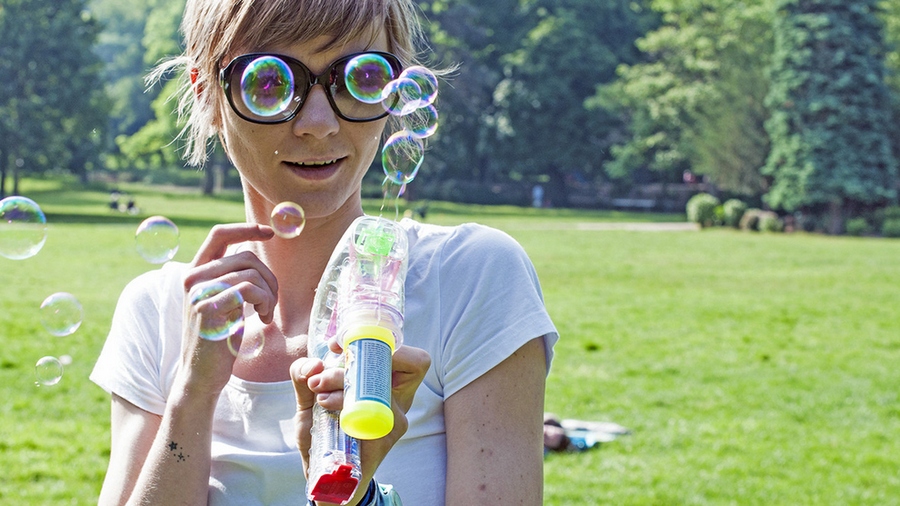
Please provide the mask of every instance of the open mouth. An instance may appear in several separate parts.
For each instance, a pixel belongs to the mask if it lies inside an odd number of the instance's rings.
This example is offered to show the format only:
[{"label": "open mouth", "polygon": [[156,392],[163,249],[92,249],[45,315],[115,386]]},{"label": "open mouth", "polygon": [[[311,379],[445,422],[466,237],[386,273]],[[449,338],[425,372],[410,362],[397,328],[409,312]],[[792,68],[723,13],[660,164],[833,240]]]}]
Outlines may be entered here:
[{"label": "open mouth", "polygon": [[304,169],[317,169],[326,168],[335,164],[340,160],[338,159],[334,159],[332,160],[323,161],[317,162],[293,162],[287,161],[285,163],[293,167]]},{"label": "open mouth", "polygon": [[284,161],[283,163],[296,175],[308,180],[326,180],[336,173],[342,162],[345,158],[308,162],[300,162]]}]

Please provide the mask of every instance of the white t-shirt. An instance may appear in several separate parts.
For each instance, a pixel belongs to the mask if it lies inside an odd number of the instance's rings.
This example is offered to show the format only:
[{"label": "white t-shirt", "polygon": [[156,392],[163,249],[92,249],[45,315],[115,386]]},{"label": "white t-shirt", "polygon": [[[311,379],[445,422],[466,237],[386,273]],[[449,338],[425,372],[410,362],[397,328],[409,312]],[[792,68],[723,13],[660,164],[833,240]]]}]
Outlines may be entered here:
[{"label": "white t-shirt", "polygon": [[[548,370],[558,334],[545,309],[535,269],[520,245],[505,233],[475,223],[445,228],[404,219],[400,222],[409,233],[410,256],[405,288],[404,343],[427,350],[433,360],[408,414],[409,429],[384,460],[375,476],[380,482],[393,484],[406,505],[443,505],[446,475],[446,441],[442,402],[510,356],[534,337],[544,336]],[[293,418],[297,406],[291,382],[253,383],[233,376],[220,395],[213,422],[210,504],[256,505],[304,504],[305,484],[300,456],[296,446]],[[149,412],[162,415],[179,365],[183,314],[182,278],[187,265],[173,262],[138,277],[125,288],[117,306],[109,336],[90,378],[98,385]]]}]

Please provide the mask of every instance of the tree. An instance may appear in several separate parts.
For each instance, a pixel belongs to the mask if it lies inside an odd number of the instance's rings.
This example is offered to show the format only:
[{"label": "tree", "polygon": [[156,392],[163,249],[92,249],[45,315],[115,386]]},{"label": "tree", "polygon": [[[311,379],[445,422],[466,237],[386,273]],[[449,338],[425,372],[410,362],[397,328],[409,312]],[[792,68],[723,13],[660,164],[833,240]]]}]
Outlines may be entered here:
[{"label": "tree", "polygon": [[645,32],[648,19],[637,2],[625,1],[598,2],[594,0],[540,0],[527,3],[535,22],[520,42],[518,49],[503,58],[505,78],[494,90],[494,99],[499,109],[495,124],[500,134],[497,151],[512,170],[526,176],[549,178],[548,194],[556,204],[567,205],[566,177],[575,173],[594,174],[599,171],[622,125],[611,112],[601,108],[589,110],[584,102],[596,92],[597,86],[613,81],[618,64],[636,62],[639,55],[633,42]]},{"label": "tree", "polygon": [[767,114],[764,101],[768,86],[767,68],[773,42],[771,34],[772,0],[681,1],[655,0],[651,7],[662,16],[663,25],[636,42],[645,60],[633,65],[622,65],[618,70],[618,80],[600,89],[590,104],[617,109],[629,125],[630,135],[612,148],[613,159],[604,167],[612,177],[623,177],[641,168],[669,174],[668,179],[675,179],[686,169],[706,175],[721,188],[736,193],[758,196],[767,185],[759,171],[768,152],[768,137],[763,127]]},{"label": "tree", "polygon": [[5,76],[0,83],[0,195],[5,195],[5,180],[8,173],[13,176],[13,192],[18,194],[18,182],[22,171],[37,172],[63,169],[84,176],[91,167],[99,163],[98,157],[106,119],[107,104],[101,88],[97,86],[101,69],[100,61],[91,50],[101,27],[87,10],[85,0],[0,0],[0,75]]},{"label": "tree", "polygon": [[766,102],[772,114],[766,126],[772,141],[772,148],[764,171],[773,178],[772,187],[765,197],[770,206],[790,211],[805,210],[817,213],[827,212],[829,217],[828,230],[832,233],[841,233],[845,212],[857,213],[869,206],[883,205],[896,199],[897,163],[891,152],[889,93],[885,80],[885,51],[881,23],[877,16],[877,0],[862,0],[851,2],[840,0],[779,0],[775,26],[775,51],[772,63],[772,86]]},{"label": "tree", "polygon": [[440,125],[437,135],[429,140],[428,170],[419,175],[419,184],[448,179],[472,180],[482,184],[506,178],[505,171],[507,167],[497,161],[494,152],[497,141],[494,125],[497,109],[493,99],[494,89],[504,77],[502,59],[507,54],[515,50],[529,27],[528,14],[520,5],[520,0],[498,0],[490,3],[465,0],[434,0],[421,3],[425,18],[424,26],[426,35],[434,53],[437,66],[458,66],[442,83],[438,97],[439,121]]}]

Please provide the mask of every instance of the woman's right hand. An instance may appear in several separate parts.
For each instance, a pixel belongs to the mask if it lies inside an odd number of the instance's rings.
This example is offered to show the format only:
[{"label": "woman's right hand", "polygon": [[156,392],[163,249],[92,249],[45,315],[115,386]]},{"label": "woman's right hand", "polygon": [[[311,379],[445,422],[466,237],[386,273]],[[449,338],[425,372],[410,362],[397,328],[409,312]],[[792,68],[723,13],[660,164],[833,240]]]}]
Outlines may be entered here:
[{"label": "woman's right hand", "polygon": [[263,241],[271,239],[275,234],[271,227],[252,223],[235,223],[213,227],[194,259],[184,279],[185,319],[182,349],[181,379],[185,390],[199,394],[218,395],[231,377],[235,356],[229,348],[240,349],[241,332],[219,341],[202,338],[201,334],[215,328],[221,328],[227,323],[242,315],[244,303],[252,305],[263,324],[272,322],[277,299],[278,285],[274,274],[253,252],[245,251],[226,256],[228,246],[247,241]]}]

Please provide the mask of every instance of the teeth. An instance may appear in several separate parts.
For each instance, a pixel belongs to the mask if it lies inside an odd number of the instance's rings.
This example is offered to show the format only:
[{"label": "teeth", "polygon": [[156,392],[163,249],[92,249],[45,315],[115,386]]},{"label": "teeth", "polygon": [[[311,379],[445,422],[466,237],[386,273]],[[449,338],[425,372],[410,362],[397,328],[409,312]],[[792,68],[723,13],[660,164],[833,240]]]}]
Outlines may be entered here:
[{"label": "teeth", "polygon": [[318,167],[328,165],[335,163],[336,163],[337,159],[333,160],[319,162],[297,163],[294,164],[301,166]]}]

